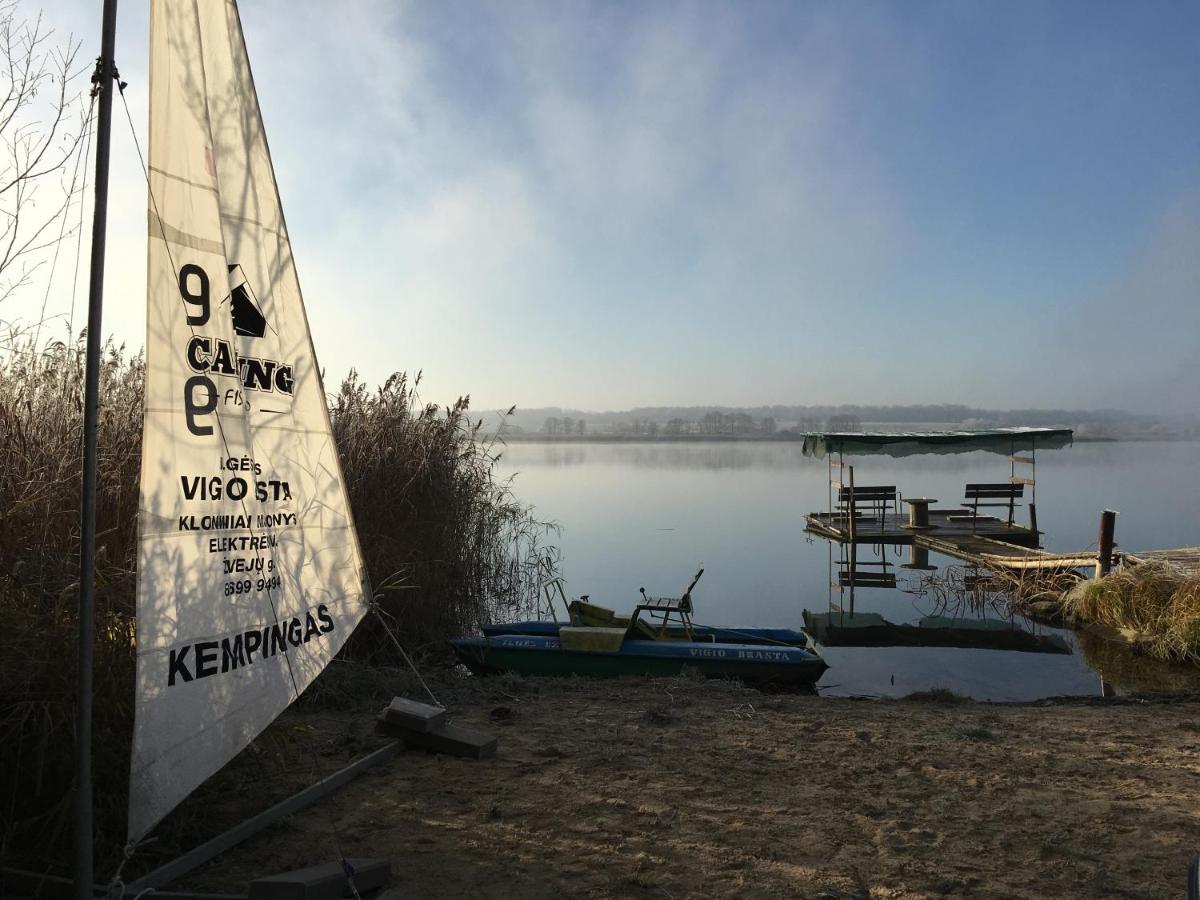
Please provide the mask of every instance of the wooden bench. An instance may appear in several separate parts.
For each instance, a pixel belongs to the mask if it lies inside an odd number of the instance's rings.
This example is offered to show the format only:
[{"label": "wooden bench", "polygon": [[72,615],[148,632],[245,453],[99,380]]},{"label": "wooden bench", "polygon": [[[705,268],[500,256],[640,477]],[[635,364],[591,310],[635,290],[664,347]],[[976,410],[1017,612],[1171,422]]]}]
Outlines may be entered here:
[{"label": "wooden bench", "polygon": [[865,508],[873,518],[877,516],[882,529],[888,506],[897,511],[897,486],[839,486],[837,494],[838,513],[846,517],[853,517],[860,520],[869,517],[862,514]]},{"label": "wooden bench", "polygon": [[1007,525],[1013,525],[1015,508],[1019,499],[1023,497],[1024,483],[968,483],[965,487],[965,501],[960,505],[971,510],[972,531],[975,530],[979,507],[1008,507]]}]

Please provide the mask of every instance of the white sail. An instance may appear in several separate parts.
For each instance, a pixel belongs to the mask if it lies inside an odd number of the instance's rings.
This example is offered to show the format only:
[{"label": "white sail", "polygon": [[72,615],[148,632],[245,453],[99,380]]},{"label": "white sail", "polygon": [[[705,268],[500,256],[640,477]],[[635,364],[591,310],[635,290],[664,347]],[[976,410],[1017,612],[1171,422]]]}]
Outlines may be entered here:
[{"label": "white sail", "polygon": [[300,694],[330,660],[366,612],[367,586],[235,4],[232,0],[153,0],[151,18],[149,271],[146,394],[139,525],[136,717],[131,768],[129,834],[135,841],[250,741]]}]

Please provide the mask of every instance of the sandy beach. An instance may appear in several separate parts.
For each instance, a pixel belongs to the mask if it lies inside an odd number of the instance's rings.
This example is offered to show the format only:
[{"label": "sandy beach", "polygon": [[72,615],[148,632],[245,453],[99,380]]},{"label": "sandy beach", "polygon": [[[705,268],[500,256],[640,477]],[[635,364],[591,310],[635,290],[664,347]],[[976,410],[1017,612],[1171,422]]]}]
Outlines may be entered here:
[{"label": "sandy beach", "polygon": [[[1044,701],[1025,705],[982,704],[940,696],[889,702],[765,694],[733,684],[692,679],[597,681],[502,678],[435,683],[458,723],[495,731],[500,745],[496,758],[477,762],[408,750],[303,814],[295,815],[184,880],[187,887],[234,892],[258,875],[332,861],[337,854],[390,858],[396,898],[685,897],[1162,897],[1182,895],[1187,863],[1200,848],[1200,703],[1197,699]],[[383,743],[368,709],[335,713],[307,709],[286,715],[262,741],[306,742],[329,768]],[[219,779],[227,787],[250,772],[244,759]]]}]

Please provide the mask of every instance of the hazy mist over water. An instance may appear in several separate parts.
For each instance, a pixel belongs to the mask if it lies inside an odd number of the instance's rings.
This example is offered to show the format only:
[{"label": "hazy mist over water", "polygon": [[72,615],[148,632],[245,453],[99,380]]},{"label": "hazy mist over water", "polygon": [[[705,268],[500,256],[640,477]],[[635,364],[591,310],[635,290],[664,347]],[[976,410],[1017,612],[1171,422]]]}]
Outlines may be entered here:
[{"label": "hazy mist over water", "polygon": [[[424,397],[440,404],[470,393],[476,409],[567,404],[595,410],[668,403],[697,404],[954,402],[998,408],[1061,406],[1200,413],[1200,114],[1200,6],[1193,2],[908,3],[408,4],[371,0],[340,5],[264,0],[241,5],[244,29],[319,359],[332,384],[352,366],[373,383],[396,370],[425,371]],[[128,128],[120,117],[114,135],[104,329],[137,348],[145,337],[146,186]],[[147,4],[122,3],[116,50],[134,122],[145,138]],[[47,26],[89,41],[99,32],[99,4],[87,0],[46,3]],[[0,307],[0,319],[37,318],[46,285],[39,283]],[[70,275],[59,272],[46,310],[64,316],[71,306]]]}]

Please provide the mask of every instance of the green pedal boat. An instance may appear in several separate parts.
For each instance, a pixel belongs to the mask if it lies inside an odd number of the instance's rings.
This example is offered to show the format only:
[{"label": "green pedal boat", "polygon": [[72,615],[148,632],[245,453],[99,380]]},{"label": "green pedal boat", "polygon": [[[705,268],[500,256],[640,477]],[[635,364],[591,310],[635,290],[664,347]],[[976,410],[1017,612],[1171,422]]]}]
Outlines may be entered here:
[{"label": "green pedal boat", "polygon": [[674,676],[689,668],[709,678],[736,678],[747,682],[812,687],[829,666],[814,648],[700,641],[627,639],[624,629],[564,626],[557,637],[515,634],[463,638],[451,641],[458,658],[478,675],[511,672],[524,675],[582,675],[602,677],[647,675]]},{"label": "green pedal boat", "polygon": [[450,641],[459,659],[478,675],[511,672],[524,675],[673,676],[691,669],[706,677],[739,679],[744,681],[811,688],[828,667],[807,634],[781,629],[740,630],[693,625],[691,593],[702,574],[701,568],[681,598],[650,598],[641,590],[642,600],[629,618],[581,599],[569,604],[570,623],[528,622],[505,626],[485,626],[483,635]]}]

